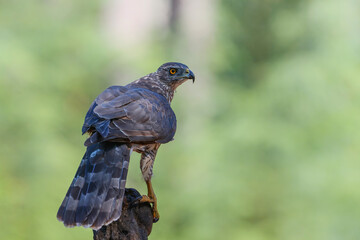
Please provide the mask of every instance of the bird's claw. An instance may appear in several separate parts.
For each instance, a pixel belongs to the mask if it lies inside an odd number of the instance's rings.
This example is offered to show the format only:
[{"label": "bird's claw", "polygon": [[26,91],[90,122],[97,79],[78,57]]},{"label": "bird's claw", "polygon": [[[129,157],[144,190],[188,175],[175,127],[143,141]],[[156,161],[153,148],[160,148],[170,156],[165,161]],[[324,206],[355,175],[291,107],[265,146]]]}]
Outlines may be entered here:
[{"label": "bird's claw", "polygon": [[160,217],[159,214],[159,213],[157,209],[157,204],[156,197],[152,198],[151,198],[148,196],[147,195],[143,195],[139,202],[142,203],[149,203],[153,204],[152,213],[153,211],[153,221],[154,223],[158,222]]},{"label": "bird's claw", "polygon": [[153,199],[146,195],[142,195],[141,200],[140,198],[140,203],[154,203],[154,199]]},{"label": "bird's claw", "polygon": [[153,217],[153,223],[155,223],[159,221],[159,218],[154,216]]},{"label": "bird's claw", "polygon": [[160,217],[157,209],[153,208],[153,223],[154,223],[158,222]]}]

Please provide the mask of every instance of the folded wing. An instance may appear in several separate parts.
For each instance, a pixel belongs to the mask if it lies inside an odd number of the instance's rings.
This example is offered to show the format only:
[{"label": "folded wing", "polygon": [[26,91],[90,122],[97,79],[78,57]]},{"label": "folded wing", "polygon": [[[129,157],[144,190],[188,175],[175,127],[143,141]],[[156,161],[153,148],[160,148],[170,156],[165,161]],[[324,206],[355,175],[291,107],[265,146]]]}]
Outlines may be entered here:
[{"label": "folded wing", "polygon": [[165,97],[146,89],[140,88],[130,88],[117,86],[113,86],[105,90],[92,104],[86,116],[83,128],[83,133],[88,132],[92,135],[84,144],[88,146],[98,142],[107,141],[138,143],[164,143],[172,140],[176,129],[176,117]]}]

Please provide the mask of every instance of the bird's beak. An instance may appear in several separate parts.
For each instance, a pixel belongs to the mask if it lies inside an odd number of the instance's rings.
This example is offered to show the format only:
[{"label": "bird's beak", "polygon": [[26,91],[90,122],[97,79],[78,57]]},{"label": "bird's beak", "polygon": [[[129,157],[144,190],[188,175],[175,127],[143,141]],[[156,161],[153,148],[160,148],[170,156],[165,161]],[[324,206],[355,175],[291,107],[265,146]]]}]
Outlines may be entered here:
[{"label": "bird's beak", "polygon": [[195,80],[195,76],[193,72],[189,69],[186,70],[187,76],[188,79],[192,79],[194,84]]}]

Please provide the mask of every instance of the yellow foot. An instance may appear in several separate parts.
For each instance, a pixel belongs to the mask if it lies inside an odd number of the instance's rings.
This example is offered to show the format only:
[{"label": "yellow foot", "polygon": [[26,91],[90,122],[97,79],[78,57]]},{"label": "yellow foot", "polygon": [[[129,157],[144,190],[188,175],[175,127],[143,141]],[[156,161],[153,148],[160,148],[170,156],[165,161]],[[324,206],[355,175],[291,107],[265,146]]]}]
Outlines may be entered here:
[{"label": "yellow foot", "polygon": [[159,217],[160,219],[159,213],[157,209],[157,200],[155,196],[152,198],[148,197],[150,196],[145,195],[144,194],[140,200],[140,203],[152,203],[153,205],[153,209],[152,207],[153,213],[153,222],[155,223],[159,221]]}]

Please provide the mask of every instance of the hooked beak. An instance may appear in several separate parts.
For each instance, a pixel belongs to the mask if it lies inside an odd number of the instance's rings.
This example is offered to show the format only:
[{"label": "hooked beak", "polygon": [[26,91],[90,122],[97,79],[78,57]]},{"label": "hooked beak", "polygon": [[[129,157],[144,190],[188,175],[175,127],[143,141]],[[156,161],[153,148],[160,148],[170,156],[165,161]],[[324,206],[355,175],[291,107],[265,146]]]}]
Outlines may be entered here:
[{"label": "hooked beak", "polygon": [[187,76],[188,79],[192,79],[194,84],[195,80],[195,76],[193,72],[189,69],[186,70]]}]

